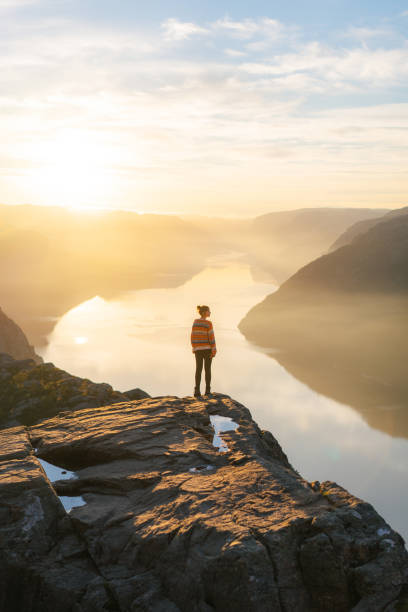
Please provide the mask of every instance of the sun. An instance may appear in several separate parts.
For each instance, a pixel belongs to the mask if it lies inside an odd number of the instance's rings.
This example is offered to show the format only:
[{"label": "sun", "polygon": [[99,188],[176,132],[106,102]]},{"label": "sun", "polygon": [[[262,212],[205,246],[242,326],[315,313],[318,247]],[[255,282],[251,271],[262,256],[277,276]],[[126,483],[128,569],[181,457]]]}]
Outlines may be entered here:
[{"label": "sun", "polygon": [[27,178],[34,198],[46,204],[60,205],[79,209],[90,206],[103,205],[112,192],[113,182],[114,150],[99,140],[96,134],[78,130],[66,130],[57,134],[55,138],[31,145],[31,158],[35,160],[35,166],[30,172]]}]

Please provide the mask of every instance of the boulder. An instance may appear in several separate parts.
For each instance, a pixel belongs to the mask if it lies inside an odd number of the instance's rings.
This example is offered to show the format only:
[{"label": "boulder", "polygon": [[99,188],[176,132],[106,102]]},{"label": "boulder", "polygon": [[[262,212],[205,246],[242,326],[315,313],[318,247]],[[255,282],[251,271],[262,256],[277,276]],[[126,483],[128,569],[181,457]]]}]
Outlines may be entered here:
[{"label": "boulder", "polygon": [[150,395],[141,389],[139,388],[134,388],[123,393],[127,398],[131,400],[135,400],[144,399],[150,397]]}]

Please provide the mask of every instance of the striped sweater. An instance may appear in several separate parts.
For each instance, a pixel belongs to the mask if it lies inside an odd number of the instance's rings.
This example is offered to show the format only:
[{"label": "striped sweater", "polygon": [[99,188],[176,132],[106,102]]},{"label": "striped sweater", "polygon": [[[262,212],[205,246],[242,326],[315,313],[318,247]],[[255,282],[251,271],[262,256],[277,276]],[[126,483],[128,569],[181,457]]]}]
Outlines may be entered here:
[{"label": "striped sweater", "polygon": [[198,318],[194,320],[192,327],[191,336],[191,343],[193,348],[193,352],[204,349],[212,349],[212,353],[215,354],[216,350],[216,346],[213,327],[211,320]]}]

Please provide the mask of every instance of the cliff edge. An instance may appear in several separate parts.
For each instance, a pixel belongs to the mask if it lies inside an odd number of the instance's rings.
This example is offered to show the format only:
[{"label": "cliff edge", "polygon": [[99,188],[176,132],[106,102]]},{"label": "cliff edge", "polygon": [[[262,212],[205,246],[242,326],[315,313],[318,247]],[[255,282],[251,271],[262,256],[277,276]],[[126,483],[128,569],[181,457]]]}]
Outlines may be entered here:
[{"label": "cliff edge", "polygon": [[102,612],[124,611],[175,612],[366,611],[397,611],[408,605],[408,556],[402,539],[376,512],[371,505],[355,497],[334,482],[307,482],[293,469],[273,434],[259,429],[246,407],[227,396],[218,394],[204,399],[169,397],[147,398],[94,407],[63,411],[30,427],[18,425],[0,431],[1,507],[0,609],[17,611]]}]

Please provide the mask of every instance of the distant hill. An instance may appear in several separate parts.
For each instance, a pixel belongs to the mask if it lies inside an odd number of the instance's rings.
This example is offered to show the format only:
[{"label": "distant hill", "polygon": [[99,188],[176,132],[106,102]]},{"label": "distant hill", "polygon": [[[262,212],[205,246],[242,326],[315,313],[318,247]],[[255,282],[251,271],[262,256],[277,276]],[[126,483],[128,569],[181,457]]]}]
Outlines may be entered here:
[{"label": "distant hill", "polygon": [[357,222],[375,219],[385,214],[388,209],[322,208],[309,208],[296,210],[272,212],[255,218],[241,219],[218,218],[201,216],[184,217],[184,219],[200,230],[206,231],[217,244],[232,251],[243,253],[250,264],[253,277],[261,282],[268,281],[280,284],[302,266],[319,256],[327,252],[334,240],[348,228]]},{"label": "distant hill", "polygon": [[357,235],[351,243],[317,259],[301,269],[282,285],[280,289],[250,310],[238,327],[248,339],[260,346],[270,348],[274,357],[294,375],[315,390],[357,409],[371,425],[393,435],[408,437],[408,413],[406,403],[408,395],[408,379],[406,375],[406,365],[408,358],[408,213],[379,223],[363,234]]},{"label": "distant hill", "polygon": [[356,237],[351,243],[317,259],[302,268],[287,281],[273,297],[273,301],[294,293],[307,291],[310,296],[312,290],[326,291],[381,292],[408,292],[408,213],[377,224],[366,232]]},{"label": "distant hill", "polygon": [[302,266],[314,259],[327,252],[334,240],[348,228],[357,222],[375,219],[387,212],[387,209],[339,208],[310,208],[266,214],[253,219],[250,229],[250,247],[251,261],[254,267],[266,272],[279,283],[285,280]]},{"label": "distant hill", "polygon": [[408,207],[404,207],[399,209],[388,212],[387,214],[373,219],[366,219],[356,223],[350,227],[342,234],[338,238],[330,247],[330,251],[333,251],[340,247],[350,243],[355,237],[367,231],[380,222],[389,220],[394,217],[406,214],[408,213]]},{"label": "distant hill", "polygon": [[32,343],[38,345],[51,330],[57,318],[78,304],[97,295],[108,298],[125,291],[154,287],[172,287],[182,284],[203,268],[208,252],[216,253],[217,249],[208,233],[172,215],[141,215],[131,212],[76,212],[57,207],[23,206],[0,206],[0,303],[25,330]]},{"label": "distant hill", "polygon": [[[302,268],[281,286],[278,291],[266,297],[264,301],[252,308],[240,324],[240,329],[247,334],[255,327],[264,326],[266,332],[275,325],[276,317],[290,318],[291,313],[307,314],[313,319],[316,310],[327,309],[328,316],[338,301],[350,303],[353,307],[356,300],[365,298],[379,300],[395,296],[408,296],[408,213],[375,225],[369,231],[356,237],[351,244],[346,245],[329,254],[320,257]],[[298,327],[293,319],[292,324]]]},{"label": "distant hill", "polygon": [[140,214],[126,211],[96,211],[80,212],[57,207],[2,205],[0,211],[0,303],[15,321],[24,328],[30,342],[38,346],[44,343],[59,317],[80,303],[97,295],[109,299],[125,291],[158,287],[175,287],[184,283],[203,268],[211,257],[239,252],[244,260],[249,262],[254,279],[279,282],[316,256],[320,255],[344,229],[358,220],[370,218],[382,212],[368,209],[308,209],[270,214],[254,219],[224,219],[201,217],[180,218],[173,215]]}]

